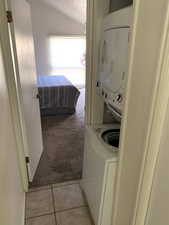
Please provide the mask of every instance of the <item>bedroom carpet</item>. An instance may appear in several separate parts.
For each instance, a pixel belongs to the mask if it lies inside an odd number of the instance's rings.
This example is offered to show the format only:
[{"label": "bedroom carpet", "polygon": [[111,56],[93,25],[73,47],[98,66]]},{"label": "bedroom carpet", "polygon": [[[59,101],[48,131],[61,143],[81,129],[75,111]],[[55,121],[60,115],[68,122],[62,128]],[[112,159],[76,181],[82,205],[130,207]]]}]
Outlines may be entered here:
[{"label": "bedroom carpet", "polygon": [[76,109],[76,113],[72,115],[61,115],[45,117],[42,117],[42,129],[44,149],[42,156],[33,181],[30,185],[30,187],[35,187],[60,182],[64,182],[66,181],[80,179],[82,174],[83,151],[84,139],[84,104],[85,88],[79,90],[81,93],[78,101]]}]

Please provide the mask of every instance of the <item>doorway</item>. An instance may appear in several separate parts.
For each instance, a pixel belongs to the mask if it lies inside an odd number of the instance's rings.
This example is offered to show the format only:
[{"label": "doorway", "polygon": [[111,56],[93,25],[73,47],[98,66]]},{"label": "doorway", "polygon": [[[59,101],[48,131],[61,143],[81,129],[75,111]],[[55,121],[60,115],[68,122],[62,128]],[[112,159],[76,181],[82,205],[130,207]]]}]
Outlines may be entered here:
[{"label": "doorway", "polygon": [[83,7],[79,7],[79,3],[75,1],[74,5],[69,8],[69,12],[66,11],[65,6],[56,4],[55,6],[43,1],[34,2],[30,0],[30,5],[32,20],[32,25],[34,40],[37,75],[37,84],[39,95],[43,144],[43,152],[33,180],[30,184],[30,187],[34,187],[72,180],[80,179],[82,175],[83,149],[84,139],[84,116],[85,94],[85,84],[86,64],[85,60],[86,54],[86,39],[85,34],[86,12],[86,1],[82,0]]}]

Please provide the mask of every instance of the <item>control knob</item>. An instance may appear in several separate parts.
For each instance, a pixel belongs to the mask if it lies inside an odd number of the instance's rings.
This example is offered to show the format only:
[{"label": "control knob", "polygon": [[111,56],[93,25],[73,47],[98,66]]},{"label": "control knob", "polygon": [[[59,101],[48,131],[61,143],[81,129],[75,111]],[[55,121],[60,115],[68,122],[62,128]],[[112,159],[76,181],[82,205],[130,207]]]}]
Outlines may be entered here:
[{"label": "control knob", "polygon": [[122,102],[123,98],[122,94],[118,94],[116,97],[116,101],[120,103]]}]

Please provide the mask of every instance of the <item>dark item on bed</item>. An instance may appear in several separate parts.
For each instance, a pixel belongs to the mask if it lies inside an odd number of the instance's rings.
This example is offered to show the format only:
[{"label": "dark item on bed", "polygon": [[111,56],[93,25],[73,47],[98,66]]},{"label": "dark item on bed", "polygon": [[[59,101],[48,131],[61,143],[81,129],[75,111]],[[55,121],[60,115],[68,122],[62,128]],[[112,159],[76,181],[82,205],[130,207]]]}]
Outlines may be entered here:
[{"label": "dark item on bed", "polygon": [[80,94],[79,90],[65,77],[61,75],[57,76],[43,75],[39,76],[38,77],[38,83],[37,81],[39,95],[40,107],[41,115],[44,116],[50,115],[67,114],[71,114],[75,113],[77,101]]}]

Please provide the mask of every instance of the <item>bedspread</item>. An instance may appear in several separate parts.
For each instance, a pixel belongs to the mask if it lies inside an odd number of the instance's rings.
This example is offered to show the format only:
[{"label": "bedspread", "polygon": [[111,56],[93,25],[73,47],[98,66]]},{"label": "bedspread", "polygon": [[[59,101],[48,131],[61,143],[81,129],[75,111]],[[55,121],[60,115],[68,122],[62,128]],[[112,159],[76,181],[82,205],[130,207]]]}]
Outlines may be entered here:
[{"label": "bedspread", "polygon": [[79,90],[65,77],[61,75],[57,76],[43,75],[45,76],[38,76],[38,82],[37,82],[40,101],[40,106],[41,114],[44,115],[67,114],[71,114],[75,112],[77,101],[80,94]]}]

